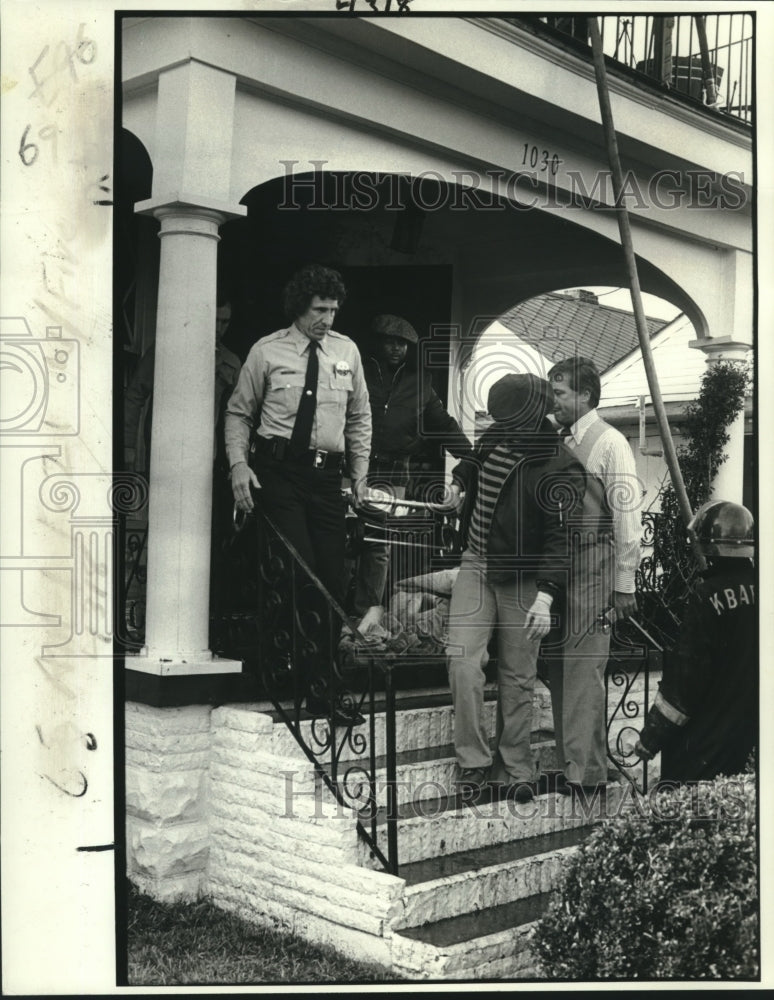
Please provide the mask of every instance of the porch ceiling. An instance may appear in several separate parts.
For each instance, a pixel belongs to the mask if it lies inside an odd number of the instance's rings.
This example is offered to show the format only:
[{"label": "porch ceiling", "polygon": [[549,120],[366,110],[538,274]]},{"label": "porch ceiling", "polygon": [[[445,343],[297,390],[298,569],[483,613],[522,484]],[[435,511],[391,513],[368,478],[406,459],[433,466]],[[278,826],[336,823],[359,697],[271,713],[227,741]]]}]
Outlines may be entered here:
[{"label": "porch ceiling", "polygon": [[[463,327],[463,337],[471,342],[484,326],[524,301],[549,291],[581,285],[625,285],[627,281],[620,246],[573,221],[535,209],[521,210],[506,202],[489,209],[455,208],[451,191],[437,210],[421,212],[412,207],[402,212],[389,207],[389,178],[383,178],[378,203],[368,210],[321,211],[310,207],[313,191],[299,192],[297,210],[282,209],[282,180],[259,186],[242,200],[248,207],[248,218],[224,226],[220,273],[237,277],[257,300],[279,299],[279,290],[295,268],[313,259],[346,270],[372,268],[379,273],[380,303],[373,311],[398,311],[390,302],[391,272],[416,268],[416,295],[420,299],[424,268],[446,268],[453,284],[455,308],[429,320],[442,326],[452,319]],[[667,275],[647,261],[639,261],[642,290],[667,299],[687,313],[696,307]],[[631,349],[630,339],[610,338],[600,329],[599,337],[612,341],[602,349],[605,368]],[[347,175],[323,175],[318,193],[324,203],[332,203],[335,188],[347,182]],[[406,225],[409,253],[393,249],[397,229]],[[347,303],[340,319],[345,333],[347,314],[356,311]],[[364,317],[368,304],[362,302],[357,312]],[[435,195],[438,200],[444,192],[436,186]],[[263,334],[277,328],[269,324]],[[356,287],[350,293],[357,299]]]}]

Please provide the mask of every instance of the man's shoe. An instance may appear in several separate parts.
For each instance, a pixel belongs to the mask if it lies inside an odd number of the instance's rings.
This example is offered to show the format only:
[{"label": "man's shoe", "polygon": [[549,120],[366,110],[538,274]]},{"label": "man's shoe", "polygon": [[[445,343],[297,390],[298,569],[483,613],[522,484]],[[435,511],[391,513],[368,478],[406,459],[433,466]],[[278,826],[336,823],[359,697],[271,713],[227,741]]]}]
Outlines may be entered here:
[{"label": "man's shoe", "polygon": [[306,696],[306,709],[308,713],[317,718],[326,717],[336,726],[359,726],[364,724],[365,720],[362,714],[354,706],[347,706],[337,703],[331,709],[331,704],[326,699],[310,696]]},{"label": "man's shoe", "polygon": [[455,780],[455,787],[456,793],[465,803],[472,804],[478,802],[487,783],[487,770],[483,768],[459,768]]}]

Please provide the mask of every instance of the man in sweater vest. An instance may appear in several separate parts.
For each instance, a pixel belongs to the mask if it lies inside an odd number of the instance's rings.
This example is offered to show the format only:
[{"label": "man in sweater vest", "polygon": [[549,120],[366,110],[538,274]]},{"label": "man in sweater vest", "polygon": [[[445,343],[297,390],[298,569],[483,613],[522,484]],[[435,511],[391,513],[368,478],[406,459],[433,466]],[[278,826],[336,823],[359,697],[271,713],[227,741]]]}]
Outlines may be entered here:
[{"label": "man in sweater vest", "polygon": [[[556,790],[566,793],[576,790],[593,790],[607,782],[607,740],[605,710],[605,671],[609,654],[610,630],[600,624],[600,616],[612,608],[616,619],[624,619],[636,611],[635,573],[639,564],[641,528],[640,507],[642,492],[631,448],[623,435],[599,417],[596,409],[600,398],[600,377],[593,361],[578,355],[556,363],[548,373],[554,395],[554,414],[564,443],[586,468],[590,483],[597,483],[600,502],[590,524],[589,511],[576,541],[572,574],[568,589],[567,626],[559,649],[549,649],[546,659],[547,674],[550,687],[558,758],[564,769]],[[605,508],[612,517],[612,539],[605,525]],[[594,490],[588,489],[587,500],[594,500]]]}]

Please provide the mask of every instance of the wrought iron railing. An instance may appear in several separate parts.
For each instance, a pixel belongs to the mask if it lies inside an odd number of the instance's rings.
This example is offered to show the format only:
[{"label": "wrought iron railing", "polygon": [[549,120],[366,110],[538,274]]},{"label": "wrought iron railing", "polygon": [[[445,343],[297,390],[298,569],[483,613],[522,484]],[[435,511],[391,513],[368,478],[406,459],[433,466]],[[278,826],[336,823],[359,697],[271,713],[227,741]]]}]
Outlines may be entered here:
[{"label": "wrought iron railing", "polygon": [[[383,652],[372,652],[343,609],[263,509],[259,493],[254,514],[240,523],[231,548],[246,567],[241,576],[252,582],[246,593],[248,610],[223,619],[227,631],[218,638],[232,656],[241,649],[258,681],[258,689],[270,702],[313,767],[316,775],[338,803],[357,812],[357,831],[384,870],[398,874],[396,771],[396,708],[392,674],[395,657]],[[314,716],[302,707],[308,695],[328,706],[326,710]],[[349,630],[354,642],[339,644],[343,630]]]},{"label": "wrought iron railing", "polygon": [[[619,771],[643,793],[648,789],[648,766],[634,754],[633,746],[651,702],[651,673],[656,665],[661,667],[675,644],[681,625],[680,614],[689,594],[696,569],[688,547],[682,540],[682,535],[671,531],[672,519],[660,513],[649,511],[642,514],[643,532],[642,545],[644,552],[636,577],[638,610],[636,615],[614,627],[612,648],[606,676],[606,710],[608,741],[608,758]],[[641,769],[641,779],[635,774]]]},{"label": "wrought iron railing", "polygon": [[[753,115],[753,18],[748,12],[702,15],[656,15],[634,14],[602,16],[598,18],[605,54],[635,76],[712,108],[714,112],[751,124]],[[516,23],[528,22],[550,37],[562,39],[580,47],[588,44],[586,15],[551,15],[543,17],[507,18]]]}]

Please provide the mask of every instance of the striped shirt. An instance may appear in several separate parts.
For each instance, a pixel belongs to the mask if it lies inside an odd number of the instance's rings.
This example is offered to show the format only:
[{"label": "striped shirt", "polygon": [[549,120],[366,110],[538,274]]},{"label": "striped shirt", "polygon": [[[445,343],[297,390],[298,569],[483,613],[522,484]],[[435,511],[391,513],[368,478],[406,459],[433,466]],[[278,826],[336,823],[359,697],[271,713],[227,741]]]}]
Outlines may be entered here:
[{"label": "striped shirt", "polygon": [[485,556],[487,551],[487,543],[496,502],[507,476],[513,469],[519,457],[508,444],[498,444],[487,457],[479,474],[479,482],[470,524],[468,538],[468,548],[477,555]]}]

